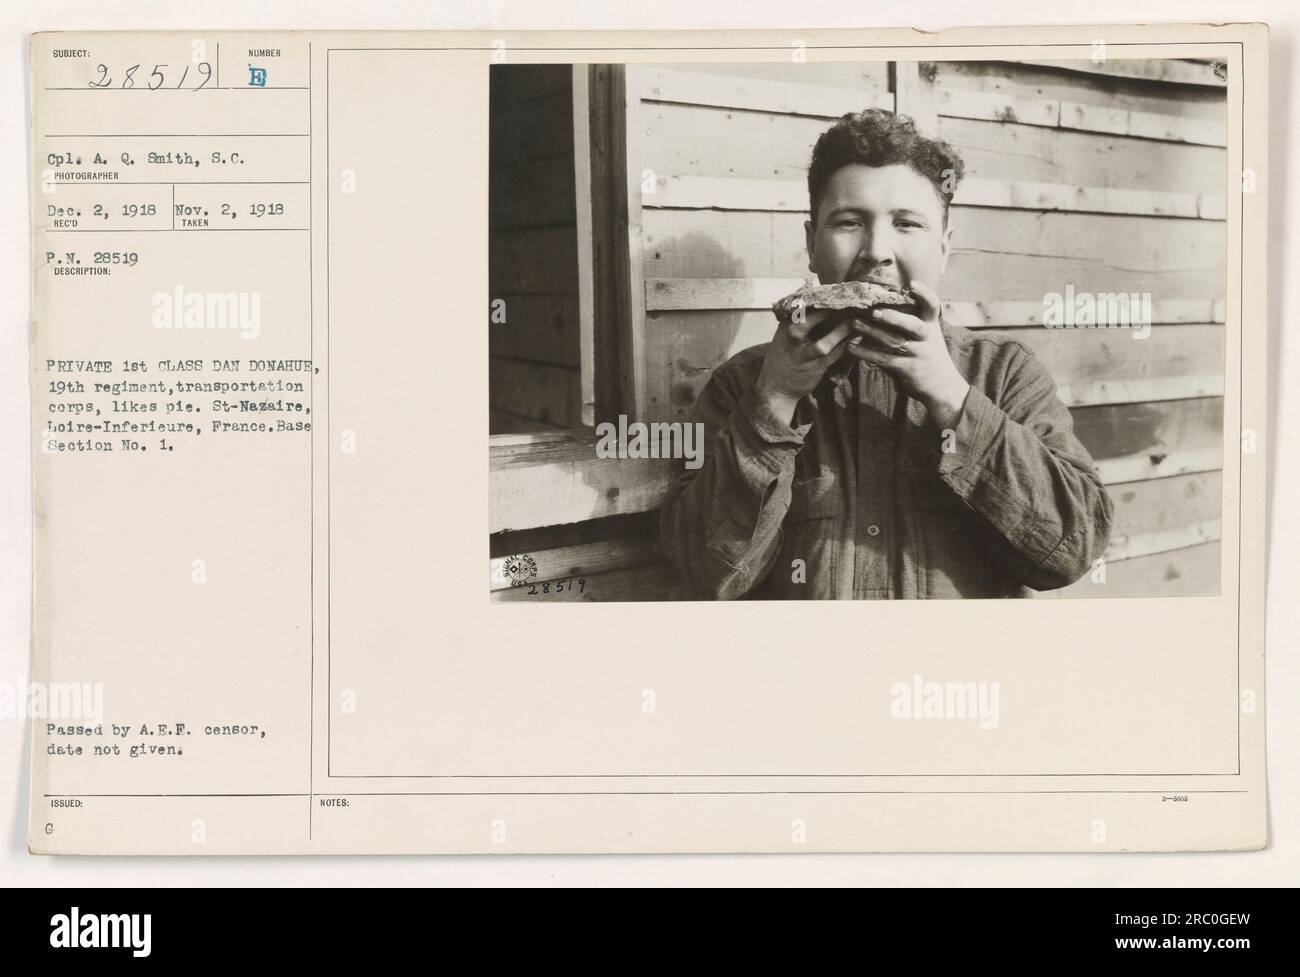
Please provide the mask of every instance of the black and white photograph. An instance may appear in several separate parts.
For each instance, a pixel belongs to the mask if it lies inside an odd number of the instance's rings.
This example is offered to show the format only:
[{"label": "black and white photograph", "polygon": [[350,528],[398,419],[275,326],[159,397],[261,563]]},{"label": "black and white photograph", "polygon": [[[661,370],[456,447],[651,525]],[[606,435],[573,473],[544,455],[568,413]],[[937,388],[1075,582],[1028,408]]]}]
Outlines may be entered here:
[{"label": "black and white photograph", "polygon": [[1198,596],[1219,594],[1224,422],[1227,149],[1226,66],[1211,59],[1124,60],[1098,41],[1088,61],[810,61],[796,46],[786,60],[702,64],[494,64],[490,90],[490,288],[491,586],[494,600],[663,600]]},{"label": "black and white photograph", "polygon": [[355,931],[398,919],[375,887],[873,887],[885,891],[874,928],[943,960],[1240,954],[1279,943],[1284,916],[1246,891],[1294,884],[1290,11],[876,5],[452,5],[305,11],[246,1],[201,17],[147,0],[133,16],[72,0],[10,13],[7,293],[23,306],[0,333],[0,783],[8,790],[0,870],[19,898],[10,943],[65,962],[231,956],[294,922],[257,892],[321,888]]}]

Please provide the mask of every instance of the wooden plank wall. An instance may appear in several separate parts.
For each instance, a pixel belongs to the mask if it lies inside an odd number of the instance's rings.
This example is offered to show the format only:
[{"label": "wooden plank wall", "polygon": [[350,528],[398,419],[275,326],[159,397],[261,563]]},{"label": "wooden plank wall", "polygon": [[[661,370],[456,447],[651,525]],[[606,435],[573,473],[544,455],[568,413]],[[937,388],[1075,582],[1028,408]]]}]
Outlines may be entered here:
[{"label": "wooden plank wall", "polygon": [[[955,62],[904,66],[900,101],[962,152],[969,176],[953,207],[956,249],[941,287],[949,320],[1024,341],[1051,370],[1116,502],[1116,524],[1102,584],[1085,579],[1058,596],[1200,595],[1218,592],[1223,408],[1226,148],[1224,86],[1203,63],[1181,62],[1153,73],[1148,65],[1039,64]],[[871,105],[894,108],[891,72],[885,63],[630,67],[639,160],[629,164],[653,172],[654,189],[640,200],[645,284],[643,420],[684,420],[713,370],[740,349],[769,340],[774,324],[767,305],[809,276],[801,226],[807,212],[806,169],[813,142],[836,115]],[[1138,341],[1128,330],[1046,329],[1040,324],[1044,295],[1069,286],[1080,292],[1150,292],[1154,323],[1149,337]],[[654,599],[672,585],[646,537],[623,546],[616,599]],[[639,475],[641,490],[663,474]]]},{"label": "wooden plank wall", "polygon": [[491,124],[489,140],[490,176],[490,236],[489,277],[491,297],[506,301],[506,324],[490,324],[491,433],[552,430],[577,426],[580,422],[578,279],[571,68],[566,65],[509,65],[490,72]]}]

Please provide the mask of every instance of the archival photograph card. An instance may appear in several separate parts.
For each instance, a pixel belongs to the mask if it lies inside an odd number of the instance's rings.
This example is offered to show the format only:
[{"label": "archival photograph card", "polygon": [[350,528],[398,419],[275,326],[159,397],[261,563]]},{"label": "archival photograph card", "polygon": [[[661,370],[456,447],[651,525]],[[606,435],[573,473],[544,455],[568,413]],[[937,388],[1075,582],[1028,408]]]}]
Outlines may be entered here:
[{"label": "archival photograph card", "polygon": [[1267,27],[1233,24],[918,31],[45,33],[30,38],[31,349],[35,585],[32,680],[11,705],[32,722],[29,848],[36,854],[237,854],[1247,850],[1267,846],[1264,663],[1267,324]]}]

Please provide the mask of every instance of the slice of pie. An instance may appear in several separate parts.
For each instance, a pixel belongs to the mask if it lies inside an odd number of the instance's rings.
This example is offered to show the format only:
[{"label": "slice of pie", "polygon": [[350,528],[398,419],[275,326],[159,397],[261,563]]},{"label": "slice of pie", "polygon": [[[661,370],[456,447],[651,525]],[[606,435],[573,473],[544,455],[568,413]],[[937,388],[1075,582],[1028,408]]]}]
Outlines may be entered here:
[{"label": "slice of pie", "polygon": [[784,322],[791,321],[797,308],[801,306],[805,310],[855,310],[864,312],[876,306],[886,306],[909,310],[915,309],[915,298],[910,292],[871,282],[850,281],[840,283],[821,285],[805,285],[773,304],[772,309],[777,318]]}]

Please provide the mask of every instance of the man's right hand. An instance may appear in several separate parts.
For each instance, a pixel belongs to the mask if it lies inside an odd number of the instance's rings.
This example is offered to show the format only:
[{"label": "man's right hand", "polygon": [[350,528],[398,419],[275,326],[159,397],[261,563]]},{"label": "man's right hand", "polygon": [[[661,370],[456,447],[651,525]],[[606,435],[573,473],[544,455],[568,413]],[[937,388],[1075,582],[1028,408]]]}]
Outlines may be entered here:
[{"label": "man's right hand", "polygon": [[802,317],[804,322],[780,322],[766,355],[757,383],[757,393],[775,415],[788,424],[792,421],[798,400],[809,393],[818,385],[828,368],[838,360],[855,334],[848,319],[841,322],[823,336],[816,338],[810,336],[829,313],[825,310],[808,310]]}]

